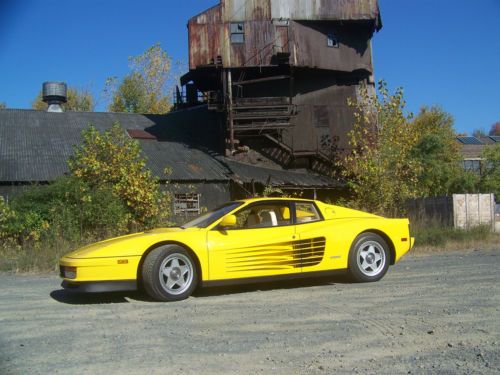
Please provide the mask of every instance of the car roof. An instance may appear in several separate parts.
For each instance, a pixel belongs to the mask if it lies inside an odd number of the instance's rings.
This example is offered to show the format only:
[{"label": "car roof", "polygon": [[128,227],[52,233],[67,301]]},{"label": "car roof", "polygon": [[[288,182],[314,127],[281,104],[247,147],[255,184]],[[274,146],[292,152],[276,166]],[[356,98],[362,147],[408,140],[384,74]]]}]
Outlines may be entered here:
[{"label": "car roof", "polygon": [[299,201],[310,202],[314,202],[316,201],[310,199],[296,198],[292,198],[272,197],[260,197],[258,198],[251,198],[239,200],[237,201],[248,203],[258,202],[273,201]]}]

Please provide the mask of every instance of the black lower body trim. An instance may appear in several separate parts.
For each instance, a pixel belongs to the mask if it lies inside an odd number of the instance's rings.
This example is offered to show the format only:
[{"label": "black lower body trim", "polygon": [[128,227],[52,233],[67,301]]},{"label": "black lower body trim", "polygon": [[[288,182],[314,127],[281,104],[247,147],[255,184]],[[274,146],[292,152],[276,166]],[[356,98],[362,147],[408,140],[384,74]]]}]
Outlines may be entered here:
[{"label": "black lower body trim", "polygon": [[272,276],[264,276],[245,278],[230,279],[214,280],[202,281],[202,286],[205,287],[219,286],[232,285],[244,284],[261,283],[267,282],[289,280],[305,278],[334,276],[343,275],[346,273],[347,269],[341,269],[339,270],[333,270],[321,271],[307,272],[292,274],[288,274]]},{"label": "black lower body trim", "polygon": [[64,280],[61,285],[64,288],[71,291],[89,293],[113,292],[122,291],[133,291],[137,290],[137,284],[136,280],[103,281],[87,282],[71,282],[67,280]]}]

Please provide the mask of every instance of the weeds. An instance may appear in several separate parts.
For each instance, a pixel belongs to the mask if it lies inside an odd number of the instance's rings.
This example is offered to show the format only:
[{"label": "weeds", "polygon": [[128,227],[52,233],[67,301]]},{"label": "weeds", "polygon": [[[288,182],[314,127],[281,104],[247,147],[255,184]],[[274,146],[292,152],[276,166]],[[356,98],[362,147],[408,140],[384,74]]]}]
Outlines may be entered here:
[{"label": "weeds", "polygon": [[411,235],[416,238],[415,251],[431,251],[457,249],[484,249],[497,248],[500,240],[500,234],[491,232],[491,226],[485,225],[479,226],[467,229],[456,229],[452,227],[443,226],[436,221],[431,220],[426,222],[417,222],[411,225]]}]

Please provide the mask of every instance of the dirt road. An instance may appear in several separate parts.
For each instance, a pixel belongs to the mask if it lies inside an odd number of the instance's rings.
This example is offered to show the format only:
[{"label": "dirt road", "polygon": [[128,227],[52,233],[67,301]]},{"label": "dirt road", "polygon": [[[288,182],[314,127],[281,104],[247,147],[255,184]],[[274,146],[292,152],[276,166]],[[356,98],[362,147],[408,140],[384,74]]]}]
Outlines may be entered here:
[{"label": "dirt road", "polygon": [[407,374],[467,374],[500,373],[500,251],[481,252],[473,251],[430,255],[410,255],[390,270],[381,282],[370,284],[349,284],[342,278],[292,282],[204,290],[185,301],[174,303],[156,303],[136,294],[119,294],[95,296],[76,296],[61,290],[57,276],[20,276],[0,275],[0,374],[259,374],[330,374],[334,373]]}]

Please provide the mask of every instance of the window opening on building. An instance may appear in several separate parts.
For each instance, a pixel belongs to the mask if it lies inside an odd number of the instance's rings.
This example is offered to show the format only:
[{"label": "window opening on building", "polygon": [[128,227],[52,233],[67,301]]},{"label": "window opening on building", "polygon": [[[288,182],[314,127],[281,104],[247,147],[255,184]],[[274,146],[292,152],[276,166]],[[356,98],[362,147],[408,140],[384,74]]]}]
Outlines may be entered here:
[{"label": "window opening on building", "polygon": [[178,193],[174,195],[174,214],[178,214],[195,215],[200,213],[200,194],[196,193]]},{"label": "window opening on building", "polygon": [[331,32],[327,34],[327,46],[331,48],[337,48],[339,47],[339,43],[338,40],[333,32]]},{"label": "window opening on building", "polygon": [[482,160],[480,159],[467,159],[463,160],[463,167],[466,171],[471,172],[477,175],[481,175],[481,165]]},{"label": "window opening on building", "polygon": [[245,40],[244,35],[244,23],[231,23],[230,25],[231,39],[231,43],[239,44],[240,43],[244,43]]},{"label": "window opening on building", "polygon": [[324,105],[314,105],[313,108],[313,122],[315,127],[322,128],[328,128],[329,126],[329,113],[328,106]]}]

